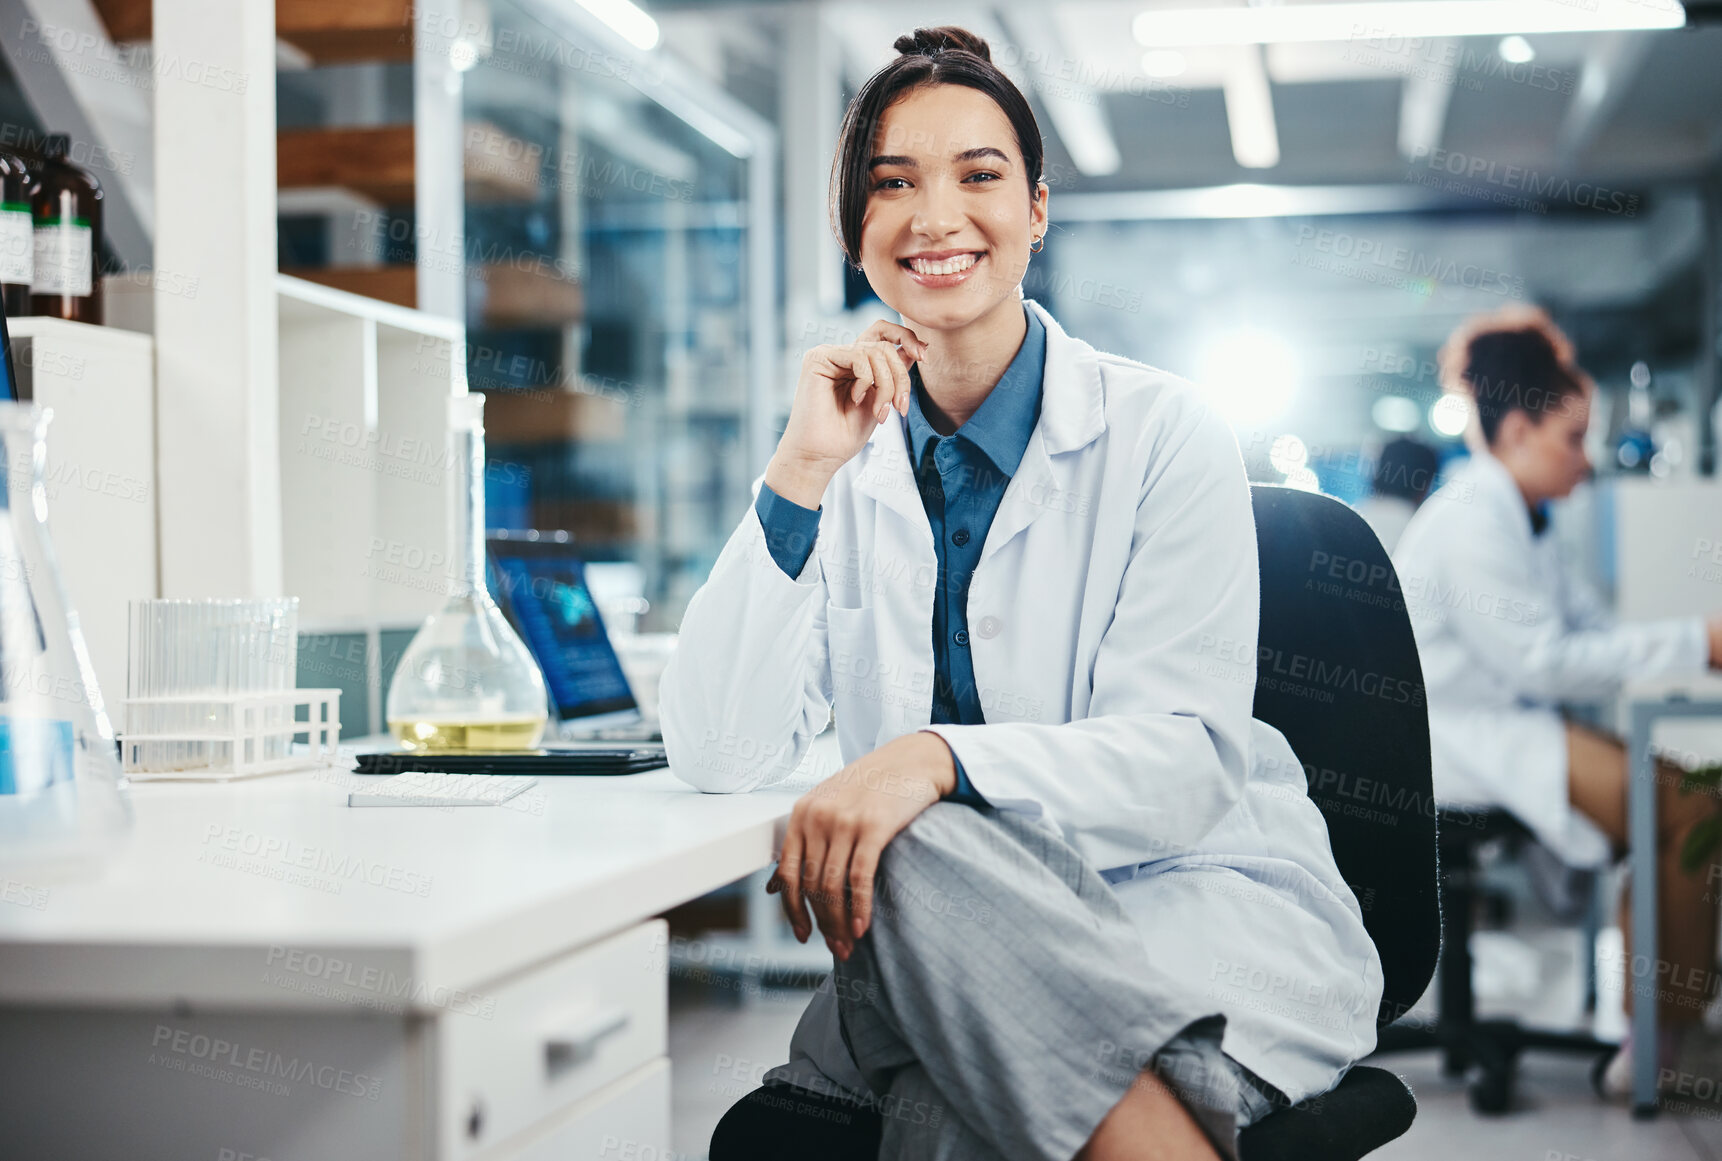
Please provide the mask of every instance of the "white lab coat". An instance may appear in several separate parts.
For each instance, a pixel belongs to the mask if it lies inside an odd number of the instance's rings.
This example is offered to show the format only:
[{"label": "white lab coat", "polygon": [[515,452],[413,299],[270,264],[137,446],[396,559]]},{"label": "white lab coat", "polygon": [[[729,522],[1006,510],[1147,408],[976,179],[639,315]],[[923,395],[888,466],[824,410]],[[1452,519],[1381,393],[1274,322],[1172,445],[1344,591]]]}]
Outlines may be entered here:
[{"label": "white lab coat", "polygon": [[1534,537],[1528,508],[1513,478],[1494,456],[1480,452],[1461,467],[1412,517],[1394,559],[1419,646],[1430,719],[1435,795],[1444,804],[1504,807],[1534,832],[1543,844],[1570,866],[1596,867],[1609,861],[1609,842],[1597,827],[1570,806],[1564,728],[1557,706],[1563,702],[1593,702],[1614,697],[1626,680],[1666,673],[1702,671],[1709,650],[1703,621],[1693,618],[1617,625],[1596,592],[1564,562],[1553,533]]},{"label": "white lab coat", "polygon": [[[1356,898],[1336,870],[1322,816],[1306,794],[1304,772],[1281,734],[1251,718],[1259,605],[1256,543],[1248,487],[1235,437],[1185,382],[1071,339],[1036,303],[1047,333],[1042,413],[991,526],[967,598],[970,650],[987,724],[930,726],[952,746],[977,790],[997,807],[1025,812],[1056,829],[1109,878],[1153,955],[1227,1014],[1224,1050],[1295,1099],[1325,1091],[1373,1047],[1382,973]],[[672,771],[705,791],[744,791],[789,776],[833,708],[845,763],[930,722],[934,662],[930,635],[938,559],[907,451],[906,421],[893,413],[827,487],[815,549],[798,578],[785,575],[769,554],[756,513],[750,508],[687,609],[678,646],[661,679],[661,723]],[[791,1054],[835,1080],[858,1087],[827,993],[804,1017]]]}]

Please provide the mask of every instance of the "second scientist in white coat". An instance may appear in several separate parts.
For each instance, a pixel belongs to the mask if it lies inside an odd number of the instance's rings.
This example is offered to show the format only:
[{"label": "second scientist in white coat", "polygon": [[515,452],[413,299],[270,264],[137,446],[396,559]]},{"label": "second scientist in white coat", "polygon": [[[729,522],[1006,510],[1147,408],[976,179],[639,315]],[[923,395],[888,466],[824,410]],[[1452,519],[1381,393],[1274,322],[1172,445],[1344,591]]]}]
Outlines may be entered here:
[{"label": "second scientist in white coat", "polygon": [[[876,323],[858,343],[808,352],[786,430],[749,509],[689,606],[661,686],[661,722],[672,770],[705,791],[743,792],[790,776],[834,709],[844,768],[797,803],[774,882],[801,939],[817,925],[837,959],[837,987],[818,996],[798,1029],[785,1078],[947,1112],[919,1146],[898,1117],[886,1117],[886,1156],[1120,1158],[1235,1156],[1235,1131],[1278,1101],[1323,1093],[1373,1047],[1382,968],[1286,739],[1252,717],[1259,593],[1250,496],[1234,435],[1185,382],[1075,340],[1020,291],[1023,272],[1048,227],[1040,139],[1028,105],[971,33],[937,28],[898,40],[899,57],[864,86],[846,120],[835,183],[844,249],[904,324]],[[1138,1081],[1173,1043],[1212,1080],[1239,1081],[1224,1100]],[[991,493],[996,515],[968,502]]]},{"label": "second scientist in white coat", "polygon": [[[1564,718],[1561,704],[1612,699],[1627,680],[1668,673],[1697,673],[1722,661],[1722,619],[1683,618],[1633,623],[1617,623],[1589,585],[1565,563],[1549,526],[1548,504],[1571,493],[1591,473],[1584,447],[1594,387],[1574,362],[1571,344],[1540,310],[1512,308],[1471,321],[1451,338],[1440,355],[1444,386],[1472,400],[1471,456],[1412,517],[1394,557],[1419,644],[1429,707],[1435,793],[1444,803],[1504,807],[1569,865],[1595,867],[1625,850],[1628,757],[1621,741]],[[1680,791],[1680,771],[1664,766],[1658,772],[1660,963],[1656,980],[1632,978],[1661,995],[1665,1028],[1694,1025],[1714,991],[1718,909],[1712,893],[1722,871],[1712,856],[1695,872],[1680,869],[1680,850],[1691,831],[1719,808],[1713,793]]]}]

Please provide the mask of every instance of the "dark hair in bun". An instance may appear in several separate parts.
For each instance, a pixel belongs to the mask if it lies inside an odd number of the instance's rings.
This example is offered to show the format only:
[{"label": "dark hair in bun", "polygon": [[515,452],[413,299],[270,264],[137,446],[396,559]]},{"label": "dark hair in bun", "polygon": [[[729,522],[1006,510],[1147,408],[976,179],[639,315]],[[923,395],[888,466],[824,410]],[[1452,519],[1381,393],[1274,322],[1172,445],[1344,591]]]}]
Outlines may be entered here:
[{"label": "dark hair in bun", "polygon": [[916,29],[913,33],[898,37],[893,46],[900,55],[907,56],[934,56],[944,51],[961,51],[969,53],[991,63],[990,49],[985,40],[963,28],[951,25],[930,29]]},{"label": "dark hair in bun", "polygon": [[1485,441],[1493,446],[1503,420],[1514,411],[1523,410],[1537,424],[1549,412],[1561,410],[1591,390],[1591,378],[1576,365],[1572,343],[1541,308],[1516,305],[1470,319],[1452,334],[1438,354],[1442,385],[1448,392],[1461,392],[1472,400]]},{"label": "dark hair in bun", "polygon": [[871,184],[869,165],[879,127],[888,109],[910,90],[945,84],[966,86],[985,94],[995,102],[1013,127],[1032,199],[1042,178],[1045,148],[1034,114],[1020,90],[993,62],[986,40],[961,27],[922,28],[896,39],[894,46],[900,55],[868,79],[848,107],[840,133],[831,180],[831,211],[833,226],[849,262],[859,269],[862,225]]}]

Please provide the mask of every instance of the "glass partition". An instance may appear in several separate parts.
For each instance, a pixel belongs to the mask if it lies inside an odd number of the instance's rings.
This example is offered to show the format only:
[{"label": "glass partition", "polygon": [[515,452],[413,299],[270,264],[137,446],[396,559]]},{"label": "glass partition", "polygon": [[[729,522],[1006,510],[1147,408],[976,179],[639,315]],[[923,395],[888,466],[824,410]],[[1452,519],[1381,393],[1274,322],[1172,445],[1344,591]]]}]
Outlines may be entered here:
[{"label": "glass partition", "polygon": [[758,231],[773,227],[755,191],[771,189],[753,170],[771,157],[770,129],[717,91],[702,95],[686,77],[666,78],[656,58],[584,33],[573,5],[527,0],[491,0],[487,26],[453,52],[464,66],[462,127],[466,174],[464,224],[469,386],[486,394],[488,523],[493,527],[568,532],[588,560],[635,562],[650,606],[639,629],[672,629],[748,503],[758,455],[756,427],[766,408],[765,361],[752,315],[771,264],[761,262]]}]

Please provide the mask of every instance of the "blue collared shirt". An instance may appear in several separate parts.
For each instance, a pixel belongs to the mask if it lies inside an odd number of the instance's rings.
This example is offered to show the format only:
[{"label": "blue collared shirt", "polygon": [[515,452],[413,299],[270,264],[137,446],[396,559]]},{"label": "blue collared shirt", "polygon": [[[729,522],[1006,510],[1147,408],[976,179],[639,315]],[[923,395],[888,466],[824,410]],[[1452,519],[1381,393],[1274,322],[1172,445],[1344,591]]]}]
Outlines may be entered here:
[{"label": "blue collared shirt", "polygon": [[[1016,473],[1040,413],[1046,341],[1044,324],[1026,307],[1027,332],[1015,358],[976,412],[950,436],[940,436],[926,419],[919,368],[911,368],[912,391],[908,417],[909,452],[936,548],[938,575],[932,630],[935,666],[932,723],[983,724],[984,717],[970,653],[966,606],[969,584],[1010,477]],[[755,505],[774,561],[791,577],[799,576],[814,546],[820,512],[782,498],[763,483]],[[957,786],[950,799],[974,804],[986,802],[972,786],[960,761],[955,762]]]}]

